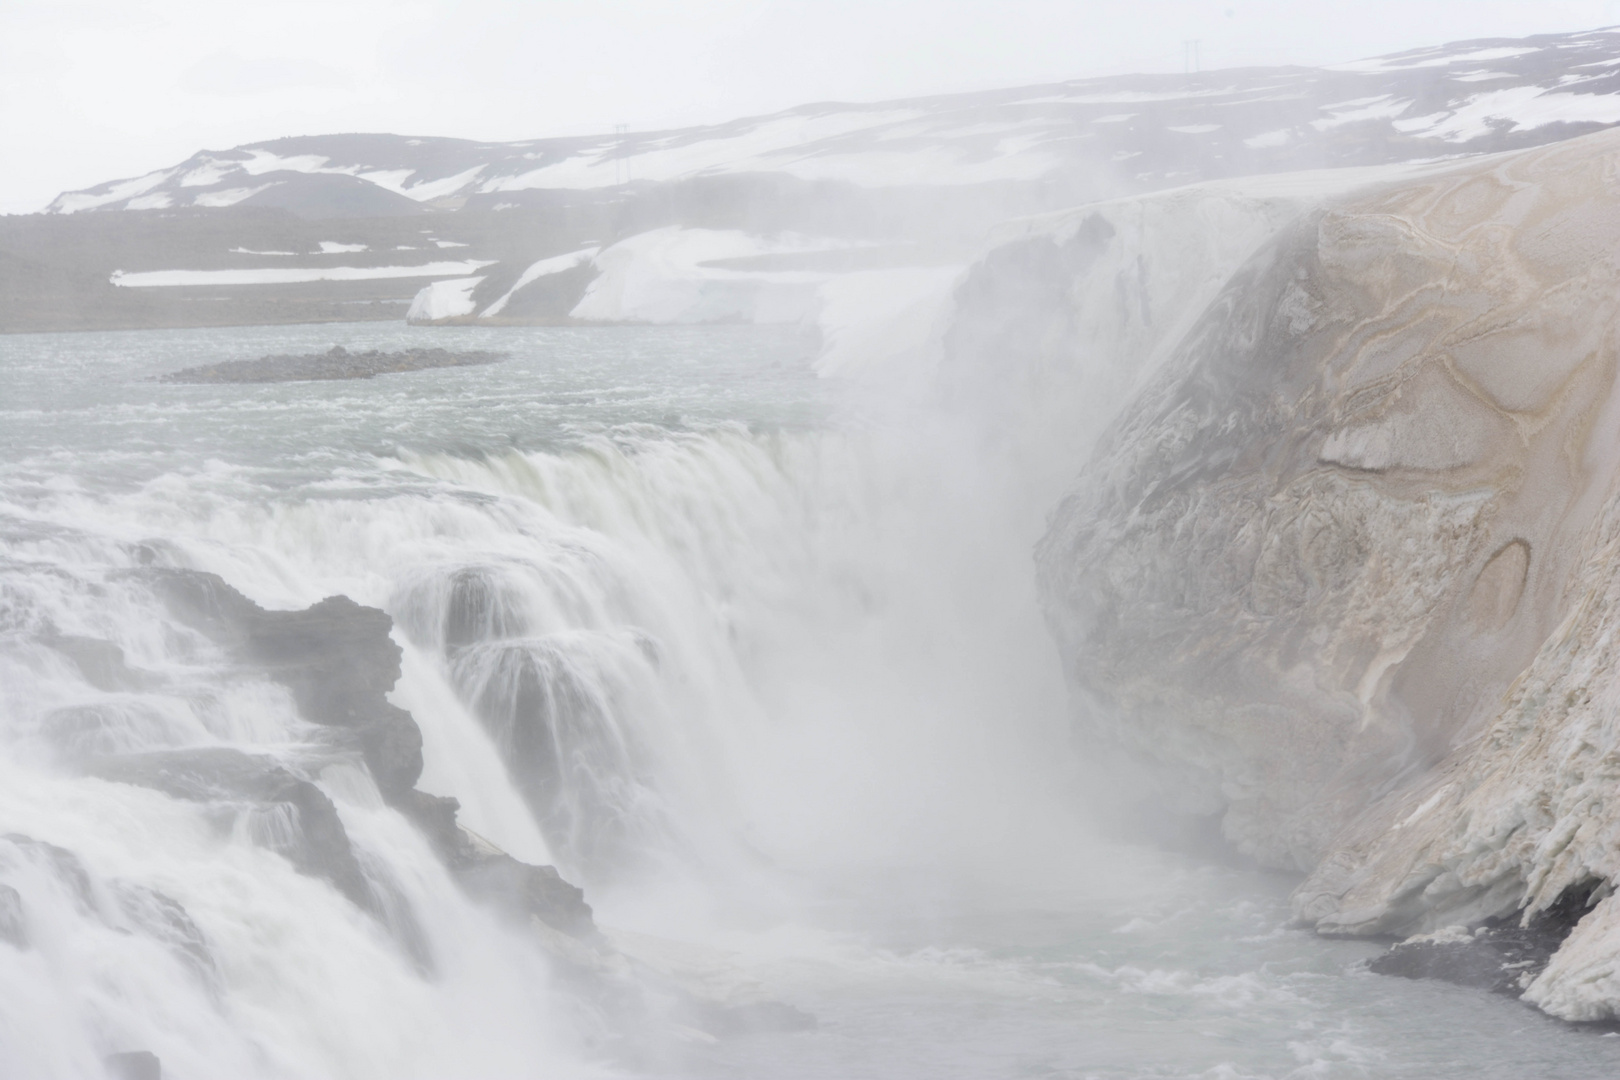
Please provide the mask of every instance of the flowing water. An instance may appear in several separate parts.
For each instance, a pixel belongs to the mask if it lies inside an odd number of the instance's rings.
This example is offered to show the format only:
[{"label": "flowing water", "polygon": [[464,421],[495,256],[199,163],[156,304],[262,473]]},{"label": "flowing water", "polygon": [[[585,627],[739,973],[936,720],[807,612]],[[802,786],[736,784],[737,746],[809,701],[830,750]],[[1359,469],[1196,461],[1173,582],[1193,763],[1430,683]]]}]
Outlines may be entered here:
[{"label": "flowing water", "polygon": [[[917,405],[871,401],[810,373],[815,341],[773,328],[436,329],[370,324],[0,338],[0,1077],[102,1077],[104,1054],[151,1049],[172,1077],[1181,1077],[1588,1077],[1620,1074],[1620,1038],[1564,1027],[1515,1002],[1443,985],[1378,978],[1359,969],[1378,944],[1324,941],[1286,927],[1287,879],[1124,843],[1090,826],[1085,747],[1072,745],[1058,659],[1040,623],[1028,555],[1054,492],[1027,490],[951,420]],[[266,608],[300,608],[337,592],[392,614],[405,672],[391,696],[424,730],[424,790],[460,799],[464,824],[525,861],[553,863],[584,888],[609,939],[648,968],[734,997],[781,1000],[818,1018],[813,1029],[716,1036],[683,1026],[640,1040],[554,972],[546,949],[464,898],[421,838],[352,763],[328,757],[286,690],[172,619],[151,591],[154,569],[213,571]],[[81,775],[82,754],[223,745],[275,756],[331,796],[371,886],[394,898],[386,918],[368,914],[276,853],[281,822]],[[332,383],[171,386],[151,376],[224,358],[417,343],[510,351],[506,362]],[[75,663],[63,641],[113,642],[128,670]]]}]

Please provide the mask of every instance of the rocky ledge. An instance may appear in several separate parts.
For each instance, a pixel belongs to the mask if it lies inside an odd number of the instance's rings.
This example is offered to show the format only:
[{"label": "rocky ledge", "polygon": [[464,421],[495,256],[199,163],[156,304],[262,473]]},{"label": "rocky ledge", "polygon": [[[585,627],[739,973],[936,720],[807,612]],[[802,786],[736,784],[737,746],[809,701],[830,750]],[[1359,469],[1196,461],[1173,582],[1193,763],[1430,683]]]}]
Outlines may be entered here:
[{"label": "rocky ledge", "polygon": [[376,375],[448,367],[471,366],[493,363],[506,358],[504,353],[480,350],[452,351],[440,348],[414,349],[397,352],[374,350],[351,352],[342,346],[334,346],[326,352],[296,355],[278,354],[251,360],[228,361],[188,368],[161,376],[158,381],[172,383],[258,383],[372,378]]},{"label": "rocky ledge", "polygon": [[1374,973],[1408,978],[1433,979],[1518,997],[1543,973],[1554,955],[1589,909],[1607,893],[1601,883],[1589,882],[1566,890],[1554,904],[1528,917],[1491,918],[1474,927],[1454,926],[1408,938],[1369,962],[1368,967]]},{"label": "rocky ledge", "polygon": [[[466,831],[457,823],[458,801],[416,789],[423,765],[421,732],[411,714],[385,700],[401,673],[402,649],[391,639],[392,619],[384,612],[335,595],[299,611],[266,610],[213,574],[167,570],[154,577],[156,591],[176,618],[221,644],[238,663],[262,670],[291,691],[303,717],[326,730],[329,753],[351,754],[364,763],[385,802],[416,823],[467,894],[522,921],[536,921],[570,938],[593,939],[597,932],[581,890],[562,879],[553,867],[524,864]],[[242,805],[271,824],[277,816],[297,822],[297,829],[262,829],[300,872],[326,879],[362,908],[376,912],[384,906],[364,878],[334,806],[316,786],[271,758],[226,748],[189,748],[95,757],[84,764],[89,772],[113,780],[149,787],[193,801]]]}]

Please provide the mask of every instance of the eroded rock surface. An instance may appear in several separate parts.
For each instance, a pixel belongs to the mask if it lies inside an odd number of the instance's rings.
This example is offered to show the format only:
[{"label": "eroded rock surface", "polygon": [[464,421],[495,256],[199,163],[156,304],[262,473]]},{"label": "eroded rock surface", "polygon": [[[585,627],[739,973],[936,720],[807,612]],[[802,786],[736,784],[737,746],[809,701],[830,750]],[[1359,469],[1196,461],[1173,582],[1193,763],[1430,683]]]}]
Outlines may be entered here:
[{"label": "eroded rock surface", "polygon": [[[1038,564],[1050,621],[1091,730],[1153,765],[1164,799],[1193,814],[1223,808],[1225,837],[1260,862],[1310,871],[1295,900],[1299,918],[1327,933],[1408,935],[1454,926],[1530,925],[1573,886],[1620,875],[1620,807],[1609,809],[1620,772],[1620,695],[1615,638],[1620,599],[1620,456],[1613,447],[1620,416],[1615,384],[1620,278],[1620,139],[1606,134],[1471,163],[1327,201],[1282,232],[1236,274],[1106,436],[1041,543]],[[1620,1008],[1620,918],[1610,897],[1582,916],[1525,996],[1560,1017],[1597,1020]]]}]

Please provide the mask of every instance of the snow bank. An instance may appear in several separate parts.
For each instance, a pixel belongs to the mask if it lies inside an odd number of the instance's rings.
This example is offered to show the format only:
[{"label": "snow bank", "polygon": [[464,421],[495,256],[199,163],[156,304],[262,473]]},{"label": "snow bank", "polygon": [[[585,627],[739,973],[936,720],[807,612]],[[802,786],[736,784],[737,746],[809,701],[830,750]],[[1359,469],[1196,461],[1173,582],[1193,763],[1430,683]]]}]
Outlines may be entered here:
[{"label": "snow bank", "polygon": [[570,253],[541,259],[530,265],[506,292],[483,311],[480,316],[489,317],[499,315],[505,308],[515,293],[543,277],[573,269],[591,260],[601,250],[596,245]]},{"label": "snow bank", "polygon": [[769,254],[828,250],[843,246],[837,242],[792,235],[766,238],[735,230],[690,229],[673,226],[635,235],[596,254],[594,263],[601,272],[571,313],[572,318],[598,322],[634,322],[667,324],[721,322],[788,323],[812,318],[818,307],[817,288],[831,275],[823,272],[775,272],[727,269],[706,265],[717,261]]},{"label": "snow bank", "polygon": [[481,276],[436,281],[422,288],[413,299],[406,316],[407,322],[429,322],[472,315],[475,309],[475,303],[472,295],[478,284],[485,279]]},{"label": "snow bank", "polygon": [[166,270],[133,272],[115,271],[109,279],[113,285],[123,287],[169,287],[237,285],[269,285],[324,281],[336,281],[464,275],[492,264],[488,259],[438,262],[412,266],[298,268],[294,267],[212,270]]}]

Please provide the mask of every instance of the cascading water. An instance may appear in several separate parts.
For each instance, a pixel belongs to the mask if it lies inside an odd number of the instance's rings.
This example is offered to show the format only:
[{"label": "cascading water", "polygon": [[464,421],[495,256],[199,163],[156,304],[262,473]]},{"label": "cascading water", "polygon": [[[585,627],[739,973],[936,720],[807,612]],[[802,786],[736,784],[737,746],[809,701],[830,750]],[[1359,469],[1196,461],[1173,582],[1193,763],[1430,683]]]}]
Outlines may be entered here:
[{"label": "cascading water", "polygon": [[[1054,493],[1023,487],[948,418],[907,405],[874,410],[810,374],[812,344],[795,331],[742,327],[426,331],[374,325],[9,338],[0,351],[0,1076],[105,1077],[107,1055],[144,1049],[173,1077],[833,1076],[1435,1076],[1460,1055],[1473,1075],[1587,1075],[1609,1044],[1575,1042],[1512,1003],[1356,971],[1372,946],[1320,941],[1284,928],[1285,881],[1097,838],[1084,822],[1086,775],[1069,742],[1061,671],[1036,609],[1029,552]],[[653,1005],[627,1012],[580,982],[566,941],[506,922],[467,891],[354,739],[311,718],[299,685],[188,619],[164,596],[165,575],[209,573],[268,610],[300,610],[336,594],[388,612],[402,660],[389,697],[421,730],[421,792],[456,798],[471,835],[583,885],[615,958]],[[176,387],[149,376],[205,360],[327,348],[392,348],[413,340],[512,350],[505,363],[340,383]],[[820,1025],[750,1023],[658,1009],[669,985],[733,1007],[775,1001],[815,1015]],[[152,770],[185,765],[190,779],[154,788]]]}]

